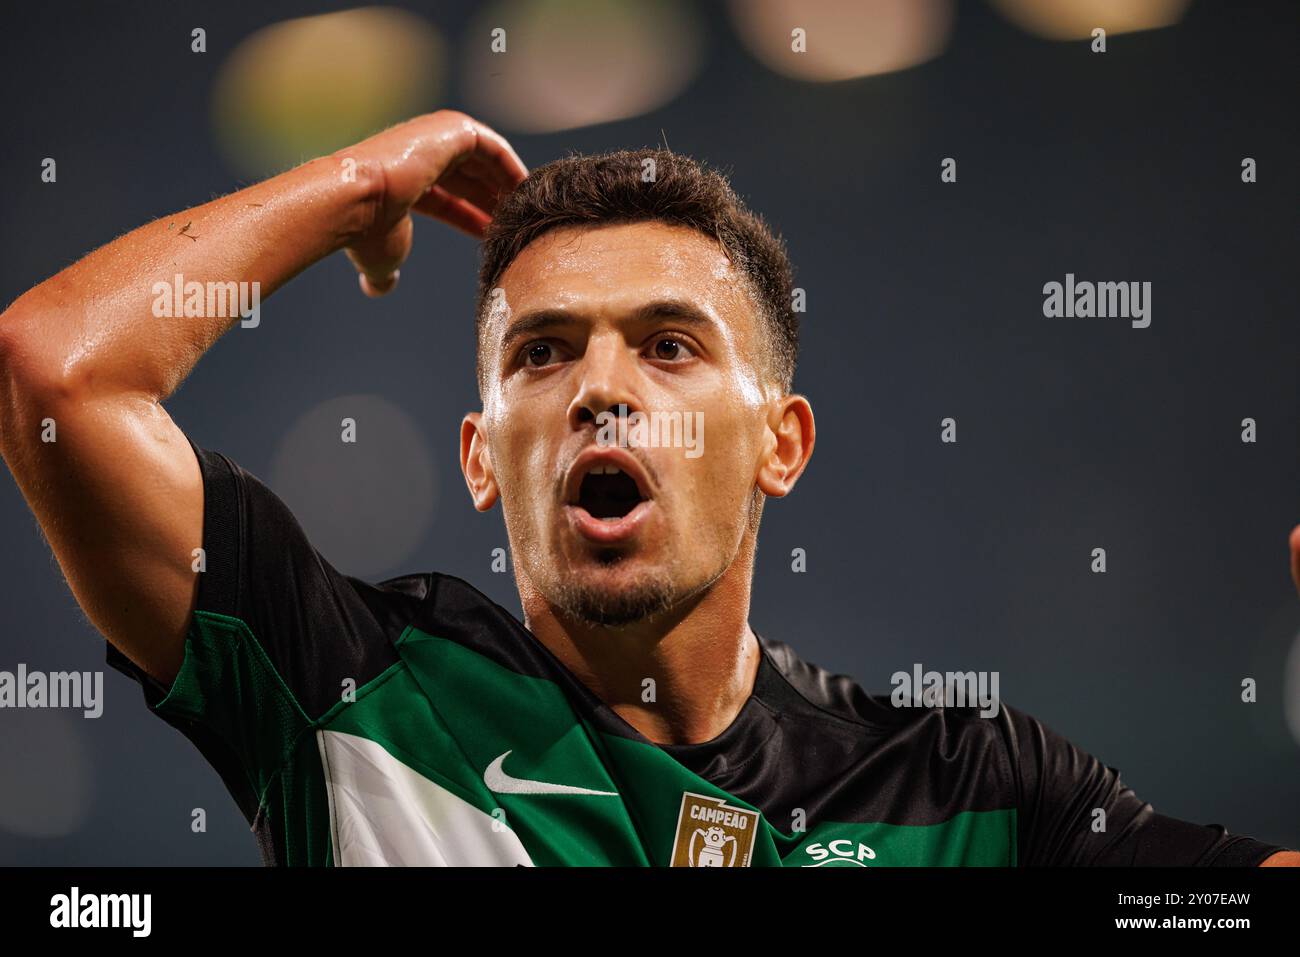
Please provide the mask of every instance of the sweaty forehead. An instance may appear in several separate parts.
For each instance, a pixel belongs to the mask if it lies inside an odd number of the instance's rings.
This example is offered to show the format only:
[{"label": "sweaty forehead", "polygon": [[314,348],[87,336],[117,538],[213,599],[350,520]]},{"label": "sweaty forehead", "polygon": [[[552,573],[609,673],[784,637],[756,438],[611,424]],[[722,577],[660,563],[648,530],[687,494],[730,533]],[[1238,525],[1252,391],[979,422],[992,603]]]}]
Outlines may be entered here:
[{"label": "sweaty forehead", "polygon": [[504,295],[506,309],[492,310],[488,339],[495,342],[512,316],[541,309],[570,309],[576,312],[615,312],[634,309],[643,303],[659,299],[685,300],[730,327],[733,334],[747,336],[752,332],[753,304],[744,276],[736,270],[719,242],[691,228],[654,221],[589,227],[565,227],[547,232],[524,248],[497,280]]}]

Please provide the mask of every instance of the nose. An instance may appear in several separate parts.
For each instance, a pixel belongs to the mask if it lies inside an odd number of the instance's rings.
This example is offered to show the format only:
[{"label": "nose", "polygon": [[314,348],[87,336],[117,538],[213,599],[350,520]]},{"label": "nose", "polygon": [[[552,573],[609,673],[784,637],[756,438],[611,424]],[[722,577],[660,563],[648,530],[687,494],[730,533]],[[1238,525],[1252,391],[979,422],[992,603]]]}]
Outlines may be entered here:
[{"label": "nose", "polygon": [[628,347],[619,336],[608,336],[599,341],[593,336],[581,359],[581,372],[577,390],[568,408],[568,422],[575,431],[589,426],[597,428],[602,424],[596,418],[606,412],[616,416],[626,416],[639,409],[636,385],[638,373],[634,358],[629,357]]}]

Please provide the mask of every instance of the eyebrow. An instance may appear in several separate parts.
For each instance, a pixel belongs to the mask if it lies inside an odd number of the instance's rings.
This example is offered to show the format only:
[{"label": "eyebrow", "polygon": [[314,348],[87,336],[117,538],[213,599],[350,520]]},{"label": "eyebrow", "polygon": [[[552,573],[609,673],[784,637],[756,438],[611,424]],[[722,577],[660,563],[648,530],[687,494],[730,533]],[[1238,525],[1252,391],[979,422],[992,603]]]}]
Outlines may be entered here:
[{"label": "eyebrow", "polygon": [[[581,311],[558,308],[546,308],[525,313],[508,326],[502,337],[500,351],[503,356],[508,354],[515,343],[524,338],[544,331],[573,326],[580,322]],[[630,324],[644,323],[655,320],[671,319],[685,326],[701,329],[717,330],[719,322],[711,316],[685,300],[673,299],[662,299],[649,302],[636,309],[624,320]]]}]

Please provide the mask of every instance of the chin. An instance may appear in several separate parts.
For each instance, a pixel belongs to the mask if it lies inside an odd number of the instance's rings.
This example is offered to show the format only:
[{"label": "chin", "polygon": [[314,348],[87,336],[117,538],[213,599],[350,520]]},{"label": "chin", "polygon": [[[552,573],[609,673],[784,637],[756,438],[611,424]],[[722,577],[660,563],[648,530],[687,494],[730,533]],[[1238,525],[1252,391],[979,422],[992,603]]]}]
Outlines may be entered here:
[{"label": "chin", "polygon": [[675,603],[676,593],[671,577],[666,570],[634,567],[640,564],[624,556],[606,557],[608,564],[601,563],[601,557],[596,556],[583,563],[583,568],[569,568],[563,578],[549,590],[548,601],[567,614],[590,624],[611,627],[630,624],[651,618],[671,609]]}]

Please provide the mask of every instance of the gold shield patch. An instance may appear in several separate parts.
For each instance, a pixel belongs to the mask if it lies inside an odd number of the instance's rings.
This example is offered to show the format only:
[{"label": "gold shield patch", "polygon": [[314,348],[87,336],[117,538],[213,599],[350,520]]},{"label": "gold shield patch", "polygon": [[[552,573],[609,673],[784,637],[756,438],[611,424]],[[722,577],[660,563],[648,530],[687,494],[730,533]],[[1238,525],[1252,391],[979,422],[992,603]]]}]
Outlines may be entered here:
[{"label": "gold shield patch", "polygon": [[724,800],[684,791],[670,864],[674,867],[749,867],[760,816],[757,811],[728,805]]}]

